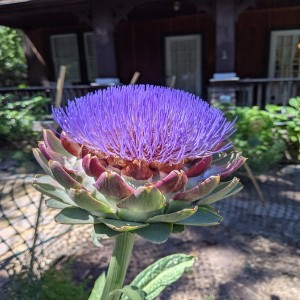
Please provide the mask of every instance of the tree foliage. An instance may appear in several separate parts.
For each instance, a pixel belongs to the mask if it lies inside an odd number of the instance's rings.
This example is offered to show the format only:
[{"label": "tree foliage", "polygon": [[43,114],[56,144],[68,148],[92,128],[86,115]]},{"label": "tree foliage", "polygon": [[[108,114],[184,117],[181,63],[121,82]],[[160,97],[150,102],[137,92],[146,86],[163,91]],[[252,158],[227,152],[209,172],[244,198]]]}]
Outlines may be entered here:
[{"label": "tree foliage", "polygon": [[16,86],[22,84],[26,82],[27,72],[27,67],[22,42],[22,34],[19,30],[13,29],[8,27],[0,26],[0,86]]}]

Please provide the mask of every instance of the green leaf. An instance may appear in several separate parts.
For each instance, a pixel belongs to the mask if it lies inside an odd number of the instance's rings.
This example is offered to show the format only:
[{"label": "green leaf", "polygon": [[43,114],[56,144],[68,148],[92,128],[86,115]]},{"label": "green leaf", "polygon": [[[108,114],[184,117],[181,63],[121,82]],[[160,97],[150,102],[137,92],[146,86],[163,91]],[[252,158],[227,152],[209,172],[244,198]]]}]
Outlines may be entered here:
[{"label": "green leaf", "polygon": [[33,154],[34,156],[37,161],[46,174],[52,176],[52,173],[49,167],[47,159],[46,159],[38,148],[34,148],[33,150],[32,148]]},{"label": "green leaf", "polygon": [[[152,300],[159,296],[160,293],[168,286],[179,279],[188,268],[192,267],[195,261],[195,257],[182,254],[174,254],[163,258],[157,261],[138,274],[136,278],[131,282],[130,286],[135,286],[141,289],[147,293],[147,300]],[[128,300],[129,298],[124,297],[122,300]]]},{"label": "green leaf", "polygon": [[182,221],[176,222],[176,224],[188,225],[197,226],[209,226],[218,224],[222,221],[222,217],[216,213],[208,209],[209,208],[199,206],[197,211],[195,214],[188,218]]},{"label": "green leaf", "polygon": [[120,220],[114,219],[101,219],[101,221],[113,230],[115,230],[121,232],[126,231],[130,231],[144,227],[148,226],[148,224],[142,223],[133,222]]},{"label": "green leaf", "polygon": [[54,199],[52,199],[50,198],[45,201],[46,206],[50,208],[59,209],[63,209],[70,206],[70,205],[67,204],[58,200]]},{"label": "green leaf", "polygon": [[172,224],[168,223],[153,223],[148,226],[134,231],[134,233],[135,233],[147,240],[151,242],[159,244],[164,242],[168,239],[170,234],[172,230]]},{"label": "green leaf", "polygon": [[191,202],[204,197],[211,193],[219,184],[220,182],[220,176],[218,175],[216,176],[211,176],[205,180],[194,187],[183,192],[178,193],[173,196],[173,200],[189,201]]},{"label": "green leaf", "polygon": [[151,218],[147,220],[147,222],[152,223],[164,222],[169,223],[175,223],[179,221],[183,220],[189,217],[195,213],[196,212],[198,207],[196,206],[193,208],[187,208],[180,211],[168,214],[158,215]]},{"label": "green leaf", "polygon": [[52,198],[63,202],[72,206],[77,206],[76,204],[69,196],[66,192],[64,188],[59,184],[51,177],[47,175],[36,175],[33,181],[33,187],[37,190],[46,195]]},{"label": "green leaf", "polygon": [[146,297],[147,295],[144,291],[134,286],[127,285],[122,288],[123,289],[118,289],[113,291],[108,295],[111,296],[118,296],[121,292],[123,295],[127,295],[124,297],[122,296],[121,300],[124,299],[128,299],[128,297],[132,300],[147,300],[148,298]]},{"label": "green leaf", "polygon": [[50,129],[44,129],[44,130],[43,134],[45,143],[51,150],[60,154],[68,158],[73,158],[74,156],[67,151],[63,146],[60,140],[61,139],[58,139]]},{"label": "green leaf", "polygon": [[191,203],[187,201],[182,201],[180,200],[176,201],[174,200],[170,202],[166,210],[166,213],[169,214],[180,211],[184,209],[188,209],[192,208],[192,203]]},{"label": "green leaf", "polygon": [[172,233],[177,234],[177,233],[181,233],[185,230],[185,226],[184,225],[174,224],[173,223]]},{"label": "green leaf", "polygon": [[144,222],[149,218],[158,214],[161,214],[166,203],[166,200],[164,196],[158,189],[153,186],[147,187],[139,187],[134,193],[134,194],[122,200],[117,204],[118,210],[118,215],[122,219],[137,222]]},{"label": "green leaf", "polygon": [[219,158],[214,159],[212,165],[224,165],[229,163],[241,156],[242,152],[238,151],[232,151],[231,153],[223,155]]},{"label": "green leaf", "polygon": [[90,193],[83,189],[70,189],[70,194],[75,203],[80,207],[84,209],[93,213],[94,212],[99,213],[99,212],[103,214],[111,214],[115,211],[111,208],[105,203],[100,201],[93,197]]},{"label": "green leaf", "polygon": [[237,191],[239,191],[243,186],[238,178],[234,177],[231,181],[227,182],[220,183],[218,186],[212,193],[198,201],[198,205],[206,204],[210,204],[225,198],[230,193],[237,187]]},{"label": "green leaf", "polygon": [[108,227],[104,224],[100,223],[101,224],[94,224],[94,227],[92,233],[92,237],[93,243],[98,247],[102,247],[101,242],[103,239],[107,239],[115,236],[121,233],[121,232],[116,231]]},{"label": "green leaf", "polygon": [[64,168],[59,162],[50,160],[49,163],[50,168],[52,172],[54,179],[61,185],[67,189],[74,188],[74,189],[78,189],[82,188],[82,185],[71,176]]},{"label": "green leaf", "polygon": [[102,223],[99,219],[94,216],[93,216],[86,211],[80,208],[76,207],[69,207],[64,209],[55,217],[55,221],[58,223],[65,224],[89,224]]},{"label": "green leaf", "polygon": [[89,300],[100,300],[103,290],[105,285],[106,277],[105,273],[103,272],[97,279],[94,284],[94,286],[90,295],[88,299]]}]

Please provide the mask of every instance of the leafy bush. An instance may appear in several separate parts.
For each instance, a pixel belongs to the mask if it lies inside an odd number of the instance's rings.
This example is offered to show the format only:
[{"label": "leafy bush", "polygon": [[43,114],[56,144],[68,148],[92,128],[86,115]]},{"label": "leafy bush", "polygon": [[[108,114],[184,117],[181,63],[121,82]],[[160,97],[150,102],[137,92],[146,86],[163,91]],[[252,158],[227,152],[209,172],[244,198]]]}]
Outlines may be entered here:
[{"label": "leafy bush", "polygon": [[227,117],[232,121],[237,115],[236,129],[237,129],[236,133],[231,137],[235,148],[243,152],[243,156],[248,157],[248,163],[254,172],[259,173],[267,171],[275,167],[282,158],[284,154],[285,144],[283,140],[274,127],[274,122],[269,112],[261,110],[257,107],[223,107],[220,108],[223,109]]},{"label": "leafy bush", "polygon": [[13,29],[8,27],[0,26],[0,85],[7,86],[15,86],[26,82],[27,78],[27,68],[26,61],[23,48],[22,34],[19,30]]},{"label": "leafy bush", "polygon": [[12,96],[10,95],[5,95],[0,97],[0,141],[2,145],[12,146],[14,148],[22,148],[26,145],[30,144],[35,143],[38,133],[33,131],[33,122],[41,119],[41,118],[46,112],[46,108],[50,100],[41,96],[36,96],[30,99],[28,98],[21,101],[11,102],[10,100]]},{"label": "leafy bush", "polygon": [[296,97],[289,100],[289,106],[266,105],[266,109],[269,113],[273,121],[275,128],[277,132],[286,143],[288,152],[292,160],[300,161],[300,97]]},{"label": "leafy bush", "polygon": [[56,300],[60,299],[69,300],[84,300],[88,298],[88,293],[85,289],[84,284],[80,283],[80,284],[73,281],[70,266],[66,266],[63,270],[59,270],[51,269],[45,272],[40,279],[29,277],[25,274],[17,276],[12,285],[8,289],[7,300]]}]

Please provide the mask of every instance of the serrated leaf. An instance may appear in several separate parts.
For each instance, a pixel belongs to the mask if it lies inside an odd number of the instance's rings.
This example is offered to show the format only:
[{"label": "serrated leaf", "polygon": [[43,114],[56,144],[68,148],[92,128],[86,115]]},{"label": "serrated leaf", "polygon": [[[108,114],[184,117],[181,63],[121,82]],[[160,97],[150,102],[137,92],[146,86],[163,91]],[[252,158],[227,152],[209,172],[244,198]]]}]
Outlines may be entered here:
[{"label": "serrated leaf", "polygon": [[180,211],[168,214],[158,215],[151,218],[147,220],[147,222],[152,223],[164,222],[169,223],[175,223],[179,221],[183,220],[189,217],[195,213],[196,212],[198,207],[196,206],[193,208],[187,208]]},{"label": "serrated leaf", "polygon": [[114,219],[102,219],[100,220],[110,228],[117,231],[122,232],[126,231],[130,231],[144,227],[148,226],[148,224],[142,223],[133,222],[120,220]]},{"label": "serrated leaf", "polygon": [[209,226],[218,224],[222,221],[222,217],[216,213],[206,208],[199,206],[197,211],[195,214],[188,218],[178,222],[175,223],[178,224],[196,226]]},{"label": "serrated leaf", "polygon": [[70,205],[67,204],[61,201],[55,199],[51,199],[51,198],[45,201],[46,206],[50,208],[59,209],[63,209],[70,206]]},{"label": "serrated leaf", "polygon": [[122,288],[123,289],[118,289],[113,291],[108,295],[111,296],[117,296],[121,293],[125,296],[123,297],[122,295],[121,300],[126,298],[132,300],[147,300],[146,296],[148,295],[142,290],[134,286],[127,285]]},{"label": "serrated leaf", "polygon": [[94,284],[94,286],[90,295],[88,299],[89,300],[98,300],[100,299],[105,285],[106,277],[105,273],[103,272],[97,279]]},{"label": "serrated leaf", "polygon": [[93,216],[86,211],[80,208],[76,207],[69,207],[64,209],[55,217],[55,221],[58,223],[65,224],[89,224],[102,223],[99,219],[94,216]]},{"label": "serrated leaf", "polygon": [[158,244],[163,243],[169,238],[170,234],[172,231],[172,224],[168,223],[152,223],[146,227],[135,230],[134,233],[135,233],[147,240],[154,243]]},{"label": "serrated leaf", "polygon": [[[147,293],[147,300],[151,300],[154,299],[168,286],[179,279],[188,268],[192,267],[195,261],[195,257],[182,254],[174,254],[163,258],[157,261],[138,274],[135,279],[131,282],[130,286],[135,286],[141,289]],[[129,300],[129,298],[125,298],[121,300]]]}]

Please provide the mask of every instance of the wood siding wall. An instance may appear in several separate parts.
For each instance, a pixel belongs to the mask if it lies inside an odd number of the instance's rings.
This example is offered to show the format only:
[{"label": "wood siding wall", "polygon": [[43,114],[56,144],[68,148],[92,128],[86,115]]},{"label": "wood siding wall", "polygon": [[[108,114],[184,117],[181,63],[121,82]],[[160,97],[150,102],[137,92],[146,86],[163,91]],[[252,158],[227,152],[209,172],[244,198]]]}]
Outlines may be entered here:
[{"label": "wood siding wall", "polygon": [[[127,84],[135,71],[142,72],[138,83],[165,84],[164,69],[164,37],[173,35],[196,34],[202,34],[203,88],[207,86],[215,71],[215,22],[212,16],[205,13],[159,20],[131,21],[123,21],[116,26],[115,36],[118,73],[122,82]],[[300,6],[291,8],[254,10],[247,10],[238,17],[236,25],[236,59],[235,63],[237,75],[242,78],[251,77],[249,78],[267,77],[268,69],[270,34],[271,30],[300,29]],[[51,81],[55,81],[52,63],[49,39],[50,35],[77,32],[81,37],[83,32],[92,31],[88,26],[67,26],[63,27],[55,27],[31,29],[25,31],[37,49],[46,61],[48,68],[47,72]],[[83,67],[83,84],[88,81]],[[81,54],[81,65],[85,65],[84,58]],[[80,45],[80,52],[84,51]]]},{"label": "wood siding wall", "polygon": [[204,85],[207,85],[208,81],[213,76],[215,65],[215,25],[212,17],[206,14],[199,14],[197,15],[177,17],[168,19],[147,21],[126,21],[119,24],[116,31],[116,41],[118,61],[118,68],[120,77],[123,82],[128,82],[135,71],[141,72],[140,83],[165,84],[164,69],[164,37],[173,35],[202,34],[203,52],[203,77]]},{"label": "wood siding wall", "polygon": [[250,77],[255,78],[264,77],[268,77],[269,52],[271,31],[276,30],[300,29],[300,7],[295,7],[293,8],[270,9],[266,10],[250,10],[243,13],[239,16],[236,26],[236,69],[237,73],[241,78]]}]

